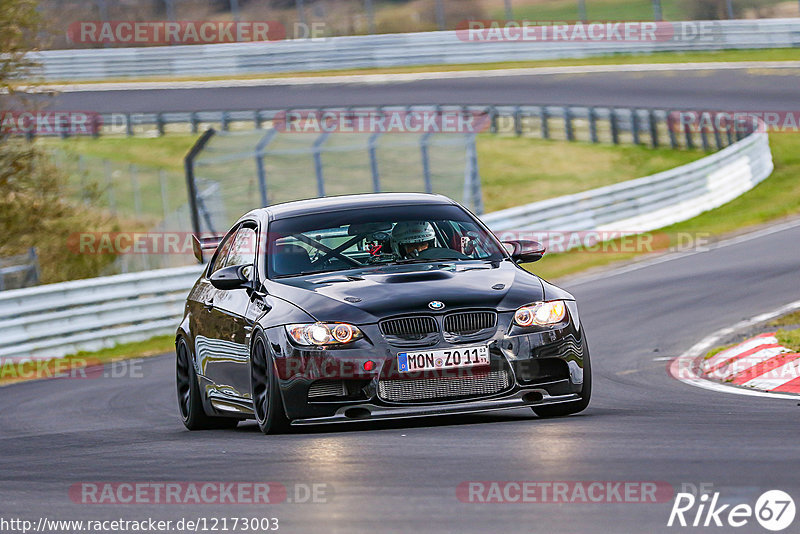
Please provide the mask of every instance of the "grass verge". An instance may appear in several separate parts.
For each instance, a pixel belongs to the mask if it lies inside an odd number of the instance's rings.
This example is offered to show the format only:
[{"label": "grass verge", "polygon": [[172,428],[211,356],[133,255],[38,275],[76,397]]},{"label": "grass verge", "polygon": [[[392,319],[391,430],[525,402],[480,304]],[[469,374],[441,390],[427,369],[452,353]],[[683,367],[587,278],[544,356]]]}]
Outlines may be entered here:
[{"label": "grass verge", "polygon": [[144,341],[123,343],[96,351],[83,351],[60,358],[53,359],[38,363],[30,362],[13,362],[9,360],[0,362],[0,386],[26,381],[50,378],[89,378],[103,375],[99,373],[91,373],[88,369],[118,361],[149,357],[166,353],[174,350],[174,336],[170,335],[154,337]]},{"label": "grass verge", "polygon": [[46,148],[63,150],[69,153],[78,154],[91,158],[106,159],[114,162],[152,167],[159,167],[171,172],[184,173],[183,158],[199,136],[192,134],[172,134],[156,138],[142,137],[72,137],[67,139],[49,138],[37,138],[37,143]]},{"label": "grass verge", "polygon": [[800,352],[800,329],[787,330],[781,329],[776,333],[776,337],[779,343],[795,352]]},{"label": "grass verge", "polygon": [[478,158],[486,213],[535,201],[579,192],[664,171],[691,162],[705,155],[699,151],[672,150],[668,148],[653,149],[643,146],[620,146],[523,138],[501,137],[484,134],[478,138]]},{"label": "grass verge", "polygon": [[704,359],[709,359],[719,353],[738,344],[739,343],[730,343],[732,344],[727,344],[722,346],[716,347],[708,352],[705,356]]},{"label": "grass verge", "polygon": [[800,133],[781,133],[770,136],[770,143],[776,168],[771,176],[751,190],[730,202],[686,221],[658,230],[657,235],[663,239],[653,239],[654,246],[649,250],[628,252],[622,242],[607,243],[606,252],[601,253],[579,249],[565,253],[545,256],[541,261],[527,266],[533,272],[547,279],[558,278],[594,268],[606,267],[612,264],[642,257],[654,253],[661,253],[679,245],[679,240],[689,236],[697,240],[714,240],[743,229],[777,220],[800,213],[800,181],[796,180],[800,172]]},{"label": "grass verge", "polygon": [[768,323],[769,326],[777,327],[784,326],[800,325],[800,311],[797,311],[773,320]]},{"label": "grass verge", "polygon": [[[705,155],[700,151],[676,151],[668,148],[654,149],[643,146],[619,146],[510,137],[483,134],[478,137],[477,145],[485,208],[489,212],[543,199],[574,193],[667,170],[693,161]],[[56,139],[45,139],[38,141],[48,147],[65,149],[68,153],[81,154],[90,158],[104,158],[120,163],[144,166],[159,166],[175,173],[182,173],[182,158],[197,137],[193,135],[176,134],[157,138],[132,138],[116,137]],[[147,184],[143,178],[142,185],[145,198],[159,198],[158,183]],[[181,178],[174,191],[185,187]]]},{"label": "grass verge", "polygon": [[[484,135],[478,137],[479,164],[487,212],[561,195],[568,194],[650,174],[685,164],[702,156],[703,152],[662,149],[655,150],[642,146],[615,146]],[[780,133],[771,135],[770,142],[776,168],[771,177],[738,198],[718,208],[658,231],[668,239],[659,239],[650,251],[627,252],[621,243],[609,242],[602,253],[577,249],[567,253],[550,255],[528,268],[545,278],[552,279],[633,259],[652,252],[663,252],[676,245],[679,233],[712,240],[735,231],[800,213],[800,182],[796,178],[800,173],[800,133]],[[176,135],[159,138],[118,138],[42,140],[89,156],[112,158],[116,161],[143,164],[159,163],[176,172],[181,169],[183,155],[194,140],[194,135]]]}]

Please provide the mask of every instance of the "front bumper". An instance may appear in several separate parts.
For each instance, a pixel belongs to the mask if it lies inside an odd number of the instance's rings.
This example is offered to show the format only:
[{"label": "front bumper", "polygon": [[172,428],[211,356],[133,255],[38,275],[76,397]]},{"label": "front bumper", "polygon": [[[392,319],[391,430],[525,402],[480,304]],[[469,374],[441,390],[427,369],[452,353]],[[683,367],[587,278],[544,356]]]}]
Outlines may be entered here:
[{"label": "front bumper", "polygon": [[[404,379],[396,370],[397,353],[402,351],[436,349],[456,346],[444,340],[434,346],[422,348],[407,348],[385,343],[376,325],[359,326],[367,337],[348,348],[299,349],[289,342],[282,327],[270,329],[267,334],[274,352],[281,391],[287,415],[294,425],[346,422],[469,413],[578,401],[584,379],[583,370],[588,351],[574,302],[569,302],[569,319],[555,327],[536,330],[521,329],[510,324],[512,314],[498,314],[497,330],[489,337],[460,345],[484,343],[489,346],[491,371],[502,370],[508,374],[508,386],[490,394],[466,397],[402,400],[389,400],[378,395],[380,380]],[[309,396],[312,384],[327,381],[343,380],[347,382],[346,390],[354,394],[342,399],[316,399]],[[365,372],[362,366],[368,360],[377,364],[373,372]]]}]

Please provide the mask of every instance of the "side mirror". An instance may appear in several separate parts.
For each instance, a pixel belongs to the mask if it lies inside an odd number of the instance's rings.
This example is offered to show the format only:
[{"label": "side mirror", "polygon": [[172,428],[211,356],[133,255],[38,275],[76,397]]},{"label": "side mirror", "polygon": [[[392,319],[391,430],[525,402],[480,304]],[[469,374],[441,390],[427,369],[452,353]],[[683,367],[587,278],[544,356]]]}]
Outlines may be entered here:
[{"label": "side mirror", "polygon": [[512,258],[515,263],[528,263],[540,260],[544,255],[546,251],[545,247],[540,242],[525,240],[516,240],[503,242]]},{"label": "side mirror", "polygon": [[192,240],[193,254],[200,264],[205,263],[204,250],[215,250],[222,238],[222,236],[199,237],[193,234],[191,236]]},{"label": "side mirror", "polygon": [[216,288],[222,290],[227,290],[240,289],[250,287],[249,274],[251,267],[250,265],[241,265],[237,266],[232,266],[223,268],[216,271],[210,276],[209,281]]}]

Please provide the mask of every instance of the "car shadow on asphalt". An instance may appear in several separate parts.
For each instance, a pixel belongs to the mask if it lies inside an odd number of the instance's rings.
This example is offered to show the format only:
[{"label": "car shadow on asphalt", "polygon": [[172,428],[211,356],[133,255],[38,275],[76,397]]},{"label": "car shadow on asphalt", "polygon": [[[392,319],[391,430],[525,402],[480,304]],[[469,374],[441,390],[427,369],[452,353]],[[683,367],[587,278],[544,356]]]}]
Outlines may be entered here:
[{"label": "car shadow on asphalt", "polygon": [[[543,424],[556,421],[565,421],[571,419],[584,419],[595,415],[594,411],[562,417],[543,419],[532,413],[526,413],[525,408],[511,412],[456,415],[447,415],[432,417],[416,417],[400,419],[328,424],[292,426],[286,434],[295,435],[309,435],[374,431],[381,430],[395,430],[429,428],[454,427],[473,425],[486,425],[511,422],[522,422],[526,421]],[[236,427],[236,432],[247,433],[258,433],[259,429],[254,421],[243,421]]]}]

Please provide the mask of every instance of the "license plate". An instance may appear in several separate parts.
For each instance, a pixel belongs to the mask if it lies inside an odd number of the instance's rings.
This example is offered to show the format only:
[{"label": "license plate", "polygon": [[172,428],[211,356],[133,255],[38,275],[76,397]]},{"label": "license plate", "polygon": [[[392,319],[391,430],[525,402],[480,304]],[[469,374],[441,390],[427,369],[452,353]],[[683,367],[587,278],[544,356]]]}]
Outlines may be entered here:
[{"label": "license plate", "polygon": [[489,365],[489,351],[487,345],[482,346],[454,348],[450,349],[398,353],[398,366],[399,372],[409,372],[469,367]]}]

